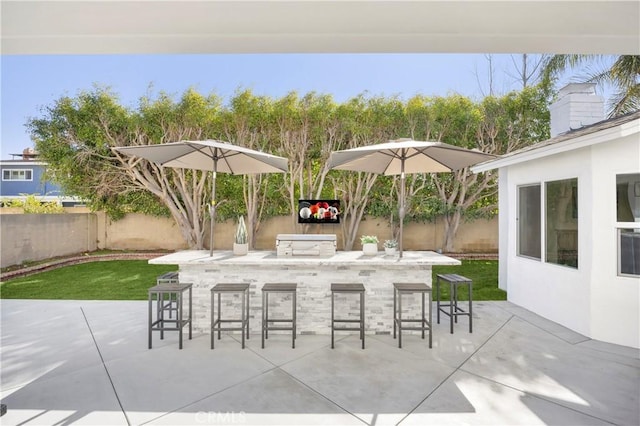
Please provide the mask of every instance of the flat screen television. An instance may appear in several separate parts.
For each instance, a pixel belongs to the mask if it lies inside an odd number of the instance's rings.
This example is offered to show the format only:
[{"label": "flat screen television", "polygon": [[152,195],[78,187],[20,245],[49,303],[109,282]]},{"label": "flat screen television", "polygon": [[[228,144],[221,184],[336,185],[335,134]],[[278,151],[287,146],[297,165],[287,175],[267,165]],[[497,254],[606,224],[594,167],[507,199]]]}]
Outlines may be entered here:
[{"label": "flat screen television", "polygon": [[340,217],[341,213],[339,200],[315,199],[306,199],[298,201],[298,223],[319,224],[336,224],[340,223]]}]

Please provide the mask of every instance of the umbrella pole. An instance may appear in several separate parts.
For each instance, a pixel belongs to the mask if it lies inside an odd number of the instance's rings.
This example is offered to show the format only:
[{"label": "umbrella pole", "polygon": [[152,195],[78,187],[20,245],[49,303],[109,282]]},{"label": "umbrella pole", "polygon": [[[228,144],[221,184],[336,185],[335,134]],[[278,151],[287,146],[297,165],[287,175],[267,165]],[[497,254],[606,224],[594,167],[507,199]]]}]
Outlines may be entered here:
[{"label": "umbrella pole", "polygon": [[212,173],[212,187],[211,192],[210,227],[210,257],[214,256],[213,255],[214,243],[214,228],[216,208],[216,202],[215,198],[216,192],[217,163],[217,159],[214,159],[214,169]]},{"label": "umbrella pole", "polygon": [[400,200],[399,219],[400,223],[399,240],[399,258],[403,258],[403,225],[405,213],[405,184],[404,157],[401,161],[401,187]]}]

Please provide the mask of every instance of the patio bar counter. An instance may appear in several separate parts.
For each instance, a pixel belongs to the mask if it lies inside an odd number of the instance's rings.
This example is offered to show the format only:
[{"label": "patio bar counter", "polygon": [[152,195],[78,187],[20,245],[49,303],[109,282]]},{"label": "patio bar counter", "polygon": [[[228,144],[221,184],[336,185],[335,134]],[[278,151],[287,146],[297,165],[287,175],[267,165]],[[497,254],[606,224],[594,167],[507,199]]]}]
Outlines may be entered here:
[{"label": "patio bar counter", "polygon": [[[298,283],[297,304],[297,328],[301,334],[330,334],[331,283],[362,282],[366,290],[365,326],[367,333],[388,333],[392,331],[393,321],[393,282],[423,282],[431,286],[432,265],[459,265],[461,261],[430,251],[405,251],[402,258],[386,255],[381,251],[377,256],[364,256],[361,251],[339,251],[332,257],[277,257],[275,251],[250,251],[246,256],[234,256],[231,251],[214,251],[211,257],[208,251],[188,250],[174,253],[150,260],[149,264],[164,264],[179,265],[179,282],[193,283],[193,325],[196,331],[208,333],[210,322],[210,289],[218,282],[250,283],[250,331],[256,334],[260,333],[261,303],[261,288],[267,282]],[[282,302],[282,313],[290,315],[290,300]],[[357,300],[344,299],[355,312]],[[277,315],[278,306],[269,310]]]}]

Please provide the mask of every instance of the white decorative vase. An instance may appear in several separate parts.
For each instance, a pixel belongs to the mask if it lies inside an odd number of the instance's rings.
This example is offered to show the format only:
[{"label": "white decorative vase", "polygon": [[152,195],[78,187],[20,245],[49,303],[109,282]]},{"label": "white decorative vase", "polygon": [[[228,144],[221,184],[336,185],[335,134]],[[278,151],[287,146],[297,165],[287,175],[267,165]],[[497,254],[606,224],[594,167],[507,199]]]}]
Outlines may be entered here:
[{"label": "white decorative vase", "polygon": [[242,255],[246,255],[248,252],[248,243],[242,244],[234,243],[233,246],[233,254],[238,256]]},{"label": "white decorative vase", "polygon": [[395,255],[397,250],[396,247],[385,247],[385,254],[388,255]]},{"label": "white decorative vase", "polygon": [[378,247],[376,243],[364,243],[362,246],[364,255],[371,256],[375,256],[378,252]]}]

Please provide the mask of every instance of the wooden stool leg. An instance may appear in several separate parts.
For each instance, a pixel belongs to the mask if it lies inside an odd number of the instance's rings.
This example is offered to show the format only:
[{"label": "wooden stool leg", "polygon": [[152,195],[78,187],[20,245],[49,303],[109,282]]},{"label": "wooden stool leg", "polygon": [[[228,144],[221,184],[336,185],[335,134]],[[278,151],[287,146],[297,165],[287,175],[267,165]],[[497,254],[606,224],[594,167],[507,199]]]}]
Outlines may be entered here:
[{"label": "wooden stool leg", "polygon": [[454,320],[453,310],[454,304],[454,293],[455,285],[452,283],[450,283],[450,301],[449,305],[450,315],[450,334],[453,334]]},{"label": "wooden stool leg", "polygon": [[214,329],[213,328],[215,324],[216,320],[215,313],[215,308],[216,304],[214,303],[216,299],[216,295],[212,290],[211,295],[211,349],[215,348],[214,347],[213,343],[216,339],[216,333]]},{"label": "wooden stool leg", "polygon": [[425,293],[421,291],[421,303],[422,301],[421,308],[421,321],[422,335],[422,339],[426,338],[425,337],[425,325],[426,327],[425,320]]},{"label": "wooden stool leg", "polygon": [[150,292],[149,296],[148,305],[149,310],[148,315],[148,349],[152,349],[152,321],[153,315],[152,317],[153,304],[152,299],[152,295]]},{"label": "wooden stool leg", "polygon": [[360,292],[360,321],[361,319],[360,328],[361,337],[362,343],[362,348],[364,351],[365,347],[365,334],[364,332],[365,326],[364,309],[365,311],[364,302],[365,304],[364,297],[364,292]]},{"label": "wooden stool leg", "polygon": [[331,348],[334,349],[334,294],[332,291],[331,296]]},{"label": "wooden stool leg", "polygon": [[182,325],[183,317],[183,301],[180,293],[176,295],[177,299],[177,306],[178,310],[176,318],[177,325],[179,330],[178,329],[179,335],[179,347],[180,351],[182,349],[183,335],[183,329]]},{"label": "wooden stool leg", "polygon": [[397,317],[397,290],[394,286],[393,293],[393,338],[396,339],[396,331],[397,325],[396,321]]},{"label": "wooden stool leg", "polygon": [[192,326],[193,322],[192,309],[192,287],[189,287],[188,293],[189,295],[189,314],[188,318],[189,320],[189,340],[192,340]]},{"label": "wooden stool leg", "polygon": [[429,297],[428,295],[429,303],[429,331],[429,348],[432,348],[432,335],[433,331],[432,320],[432,293],[433,292],[429,291]]},{"label": "wooden stool leg", "polygon": [[267,293],[263,291],[262,294],[262,316],[261,337],[261,348],[264,349],[265,345],[265,333],[267,325],[267,318],[268,318],[266,314],[266,295]]},{"label": "wooden stool leg", "polygon": [[292,294],[292,348],[295,349],[296,331],[296,324],[297,316],[296,311],[297,313],[296,304],[296,293],[295,290]]},{"label": "wooden stool leg", "polygon": [[399,291],[398,294],[398,347],[402,349],[402,326],[403,328],[402,319],[402,292]]},{"label": "wooden stool leg", "polygon": [[218,325],[218,340],[222,339],[221,338],[220,322],[221,318],[221,299],[222,293],[218,293],[218,311],[217,315]]},{"label": "wooden stool leg", "polygon": [[246,339],[249,340],[250,338],[250,290],[251,289],[247,288],[246,293]]},{"label": "wooden stool leg", "polygon": [[468,283],[469,293],[469,332],[472,333],[472,307],[472,282],[470,282]]},{"label": "wooden stool leg", "polygon": [[438,276],[436,279],[436,295],[437,319],[437,323],[440,324],[440,279]]},{"label": "wooden stool leg", "polygon": [[246,299],[244,294],[241,294],[241,321],[242,319],[241,326],[241,333],[242,349],[246,348],[245,347],[245,321],[249,321],[248,320],[245,315],[246,315],[245,308]]}]

